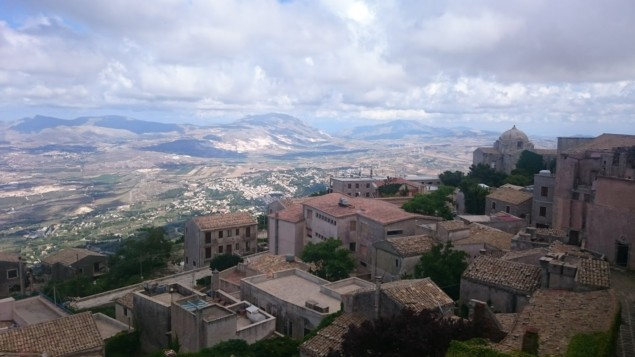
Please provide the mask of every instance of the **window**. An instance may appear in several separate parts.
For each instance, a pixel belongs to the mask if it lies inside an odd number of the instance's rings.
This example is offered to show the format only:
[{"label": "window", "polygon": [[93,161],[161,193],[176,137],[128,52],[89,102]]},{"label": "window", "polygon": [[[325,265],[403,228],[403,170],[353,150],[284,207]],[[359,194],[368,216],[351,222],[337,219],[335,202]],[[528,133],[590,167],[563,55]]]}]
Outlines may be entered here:
[{"label": "window", "polygon": [[541,196],[543,197],[547,197],[548,195],[548,187],[542,186],[541,189]]},{"label": "window", "polygon": [[390,236],[394,235],[398,235],[403,234],[403,230],[389,230],[391,231],[387,231],[386,235]]},{"label": "window", "polygon": [[359,188],[359,183],[356,183],[355,186],[355,188]]},{"label": "window", "polygon": [[[306,215],[307,213],[307,219],[312,219],[313,213],[314,212],[310,209],[307,209]],[[246,234],[249,235],[249,233]]]},{"label": "window", "polygon": [[223,238],[223,231],[221,230],[219,231],[218,232],[218,238]]},{"label": "window", "polygon": [[218,246],[218,252],[219,254],[223,254],[223,248],[225,247],[221,246]]},{"label": "window", "polygon": [[235,249],[236,251],[240,250],[240,244],[238,243],[235,244]]},{"label": "window", "polygon": [[370,183],[366,183],[366,188],[370,188]]},{"label": "window", "polygon": [[522,141],[518,141],[517,143],[517,147],[518,149],[522,149],[523,147],[523,143]]},{"label": "window", "polygon": [[128,316],[128,309],[125,307],[124,306],[123,312],[124,316]]},{"label": "window", "polygon": [[232,237],[232,230],[230,229],[228,230],[227,231],[227,237]]},{"label": "window", "polygon": [[493,202],[491,204],[491,209],[494,210],[496,209],[496,204],[497,203]]},{"label": "window", "polygon": [[395,267],[397,267],[398,269],[399,265],[399,259],[395,259]]},{"label": "window", "polygon": [[511,209],[510,210],[510,206],[506,206],[505,211],[506,213],[510,213]]},{"label": "window", "polygon": [[196,266],[196,261],[193,261],[193,266]]},{"label": "window", "polygon": [[251,227],[246,227],[245,237],[246,235],[246,237],[250,237],[251,233]]},{"label": "window", "polygon": [[546,217],[546,207],[542,206],[540,206],[539,209],[539,216],[542,217]]},{"label": "window", "polygon": [[211,251],[212,253],[211,247],[206,247],[205,250],[205,259],[207,259],[211,258]]},{"label": "window", "polygon": [[346,186],[350,189],[352,187],[350,183]]},{"label": "window", "polygon": [[356,221],[350,221],[349,224],[349,230],[352,231],[356,231]]},{"label": "window", "polygon": [[237,228],[235,230],[235,235],[238,236],[240,235],[240,230],[241,229]]},{"label": "window", "polygon": [[211,232],[205,232],[205,242],[206,244],[210,244],[211,242]]},{"label": "window", "polygon": [[251,247],[250,249],[250,241],[246,241],[245,244],[245,249],[246,251],[250,251]]},{"label": "window", "polygon": [[349,249],[351,252],[355,252],[356,248],[356,244],[354,241],[353,243],[349,243]]},{"label": "window", "polygon": [[8,270],[7,271],[7,279],[14,279],[18,277],[18,273],[17,269],[10,269]]},{"label": "window", "polygon": [[370,193],[368,192],[366,192],[365,195],[366,197],[370,197]]}]

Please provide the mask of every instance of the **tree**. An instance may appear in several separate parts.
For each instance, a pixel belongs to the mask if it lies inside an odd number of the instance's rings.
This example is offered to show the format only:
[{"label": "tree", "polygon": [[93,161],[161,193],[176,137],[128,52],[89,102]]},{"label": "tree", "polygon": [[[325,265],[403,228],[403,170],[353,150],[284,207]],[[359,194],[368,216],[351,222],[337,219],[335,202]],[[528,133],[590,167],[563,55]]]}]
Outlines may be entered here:
[{"label": "tree", "polygon": [[533,183],[533,175],[538,173],[541,169],[545,168],[543,161],[543,156],[533,152],[526,150],[524,150],[521,154],[516,164],[516,171],[520,174],[531,177]]},{"label": "tree", "polygon": [[458,187],[461,182],[465,176],[464,172],[458,171],[444,171],[443,173],[439,175],[439,179],[440,179],[443,185],[449,186]]},{"label": "tree", "polygon": [[348,278],[355,266],[354,259],[349,251],[343,248],[340,241],[334,238],[330,238],[322,242],[316,244],[311,242],[308,243],[301,254],[301,258],[304,262],[313,263],[315,267],[309,270],[310,272],[326,280],[333,281]]},{"label": "tree", "polygon": [[210,269],[215,270],[222,271],[234,266],[243,261],[241,257],[233,254],[229,254],[221,254],[214,257],[210,262]]},{"label": "tree", "polygon": [[429,277],[445,292],[454,300],[458,299],[459,295],[461,274],[464,272],[468,265],[467,260],[468,254],[454,249],[450,240],[445,245],[441,244],[434,245],[431,250],[423,254],[415,267],[414,278],[421,278]]},{"label": "tree", "polygon": [[471,165],[467,177],[474,180],[484,184],[488,186],[497,187],[501,186],[504,183],[507,176],[505,173],[499,172],[487,165],[481,163],[477,165]]},{"label": "tree", "polygon": [[260,230],[266,230],[268,225],[268,218],[266,214],[261,214],[257,216],[257,221],[258,225],[257,229]]},{"label": "tree", "polygon": [[447,186],[441,186],[439,189],[429,194],[416,194],[413,198],[402,205],[402,208],[408,212],[428,215],[432,215],[446,219],[453,219],[453,214],[448,204],[452,201],[449,197],[453,192],[455,188]]},{"label": "tree", "polygon": [[350,325],[348,332],[344,334],[341,351],[332,351],[329,356],[421,356],[444,356],[452,340],[464,341],[479,336],[479,332],[469,320],[446,318],[431,311],[424,311],[416,313],[409,309],[404,309],[401,314],[391,318],[382,318],[372,321],[367,321],[358,326]]},{"label": "tree", "polygon": [[460,183],[459,187],[461,191],[464,195],[465,205],[465,209],[467,213],[472,214],[485,214],[485,207],[486,197],[489,193],[489,189],[480,186],[478,182],[472,179],[468,179],[466,178]]}]

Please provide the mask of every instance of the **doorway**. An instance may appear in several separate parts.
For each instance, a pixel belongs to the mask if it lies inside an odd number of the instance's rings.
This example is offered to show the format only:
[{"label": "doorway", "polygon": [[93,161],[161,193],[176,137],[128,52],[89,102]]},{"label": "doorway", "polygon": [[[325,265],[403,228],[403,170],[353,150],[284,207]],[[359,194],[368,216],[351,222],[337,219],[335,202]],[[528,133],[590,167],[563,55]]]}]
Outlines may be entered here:
[{"label": "doorway", "polygon": [[619,242],[616,242],[616,259],[615,261],[616,265],[620,266],[627,267],[629,259],[629,248],[630,248],[629,244]]}]

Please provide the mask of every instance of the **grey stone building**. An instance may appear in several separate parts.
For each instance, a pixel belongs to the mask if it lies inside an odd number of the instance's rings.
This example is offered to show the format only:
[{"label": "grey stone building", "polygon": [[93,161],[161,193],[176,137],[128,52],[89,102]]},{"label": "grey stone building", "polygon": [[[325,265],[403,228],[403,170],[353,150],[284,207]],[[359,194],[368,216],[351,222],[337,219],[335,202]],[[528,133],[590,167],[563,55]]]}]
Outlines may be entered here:
[{"label": "grey stone building", "polygon": [[534,175],[534,184],[531,219],[534,226],[538,228],[550,228],[553,224],[553,202],[555,182],[555,175],[553,175],[547,170],[543,170],[538,174]]},{"label": "grey stone building", "polygon": [[531,222],[531,214],[533,193],[507,188],[499,188],[486,196],[486,203],[485,211],[492,213],[502,211],[527,220],[529,222]]},{"label": "grey stone building", "polygon": [[422,254],[430,250],[435,243],[434,239],[426,235],[415,235],[417,236],[399,237],[393,237],[374,243],[373,246],[371,278],[381,277],[382,281],[388,282],[401,279],[405,275],[413,276],[416,265],[419,261]]},{"label": "grey stone building", "polygon": [[21,260],[18,254],[0,252],[0,299],[8,296],[13,292],[19,292],[24,290],[26,280],[26,271],[25,262]]},{"label": "grey stone building", "polygon": [[41,260],[45,274],[49,275],[50,279],[59,281],[74,278],[80,275],[92,278],[96,278],[107,273],[108,269],[108,256],[87,249],[77,248],[66,248],[47,256]]}]

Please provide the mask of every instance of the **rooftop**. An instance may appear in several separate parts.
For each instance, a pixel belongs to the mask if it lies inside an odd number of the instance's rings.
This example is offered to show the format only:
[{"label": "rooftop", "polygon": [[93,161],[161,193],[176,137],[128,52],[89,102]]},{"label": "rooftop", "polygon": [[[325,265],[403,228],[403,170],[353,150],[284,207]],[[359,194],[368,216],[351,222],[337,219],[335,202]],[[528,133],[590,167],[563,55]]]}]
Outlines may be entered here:
[{"label": "rooftop", "polygon": [[447,231],[453,231],[467,229],[467,227],[463,221],[459,220],[451,220],[447,221],[441,221],[437,223],[437,227],[441,227],[445,229]]},{"label": "rooftop", "polygon": [[297,200],[293,200],[287,199],[283,204],[285,208],[276,213],[271,214],[270,217],[276,217],[281,220],[293,223],[301,222],[304,218],[304,211],[303,213],[304,206],[301,204],[309,199],[307,198]]},{"label": "rooftop", "polygon": [[[453,304],[453,300],[446,294],[428,277],[423,279],[414,279],[400,280],[381,284],[381,291],[390,299],[406,308],[409,308],[416,312],[427,310],[435,310],[445,306]],[[373,291],[376,287],[367,287],[359,292],[364,292]]]},{"label": "rooftop", "polygon": [[384,241],[377,242],[375,246],[389,245],[392,251],[403,257],[418,256],[431,249],[435,242],[432,238],[426,235],[415,235],[417,236],[397,237],[392,237],[388,238]]},{"label": "rooftop", "polygon": [[20,255],[18,253],[0,252],[0,261],[7,262],[16,262],[16,264],[19,260]]},{"label": "rooftop", "polygon": [[229,213],[194,217],[193,220],[200,230],[211,230],[224,228],[237,227],[257,224],[256,218],[255,218],[250,214],[246,212],[235,212],[233,213]]},{"label": "rooftop", "polygon": [[70,266],[78,261],[90,256],[93,256],[106,258],[105,254],[101,254],[87,249],[77,248],[66,248],[47,256],[41,260],[42,262],[48,264],[54,264],[58,263],[66,266]]},{"label": "rooftop", "polygon": [[20,320],[23,325],[30,325],[40,323],[57,319],[68,315],[68,314],[47,300],[39,296],[35,296],[26,299],[18,300],[13,303],[13,308],[14,320]]},{"label": "rooftop", "polygon": [[521,351],[522,337],[528,326],[538,329],[539,339],[539,356],[554,355],[563,355],[566,351],[572,337],[578,333],[589,333],[599,331],[608,331],[618,309],[618,301],[613,290],[604,290],[588,292],[576,292],[561,290],[539,290],[532,297],[529,304],[521,312],[514,327],[504,340],[494,347],[499,350],[507,352]]},{"label": "rooftop", "polygon": [[75,355],[81,352],[98,351],[103,350],[103,341],[91,312],[86,312],[59,318],[54,320],[18,328],[0,334],[0,351],[7,352],[34,352],[45,353],[50,357]]},{"label": "rooftop", "polygon": [[509,203],[513,205],[518,205],[523,203],[533,198],[533,194],[529,192],[519,191],[514,189],[504,188],[499,188],[494,191],[487,196],[487,198],[494,199],[502,202]]},{"label": "rooftop", "polygon": [[[422,217],[419,215],[409,213],[398,207],[390,203],[375,199],[356,197],[351,197],[336,193],[332,193],[325,195],[316,197],[305,202],[304,205],[323,212],[334,217],[344,217],[358,214],[359,215],[368,218],[381,224],[386,224]],[[340,205],[340,199],[347,201],[349,205]]]},{"label": "rooftop", "polygon": [[127,308],[128,309],[133,309],[133,298],[134,294],[133,293],[129,293],[115,300],[115,303],[119,304]]},{"label": "rooftop", "polygon": [[329,282],[297,269],[295,269],[274,273],[272,278],[266,278],[262,275],[243,279],[242,282],[252,284],[256,286],[263,291],[282,300],[304,308],[307,300],[312,300],[324,306],[329,306],[329,313],[333,313],[340,310],[340,300],[325,294],[321,291],[321,286]]},{"label": "rooftop", "polygon": [[454,241],[454,245],[479,244],[487,244],[501,250],[509,251],[511,248],[511,241],[514,235],[500,230],[477,223],[472,223],[469,225],[470,231],[470,236],[464,239]]},{"label": "rooftop", "polygon": [[344,314],[339,316],[328,326],[317,332],[317,334],[312,338],[304,342],[300,347],[303,354],[309,357],[323,357],[328,355],[331,350],[337,351],[341,349],[344,334],[349,330],[350,325],[360,326],[365,320],[364,316],[357,314]]},{"label": "rooftop", "polygon": [[486,285],[509,289],[527,294],[532,292],[540,287],[541,269],[537,266],[499,259],[487,256],[479,256],[470,264],[463,274],[462,278]]},{"label": "rooftop", "polygon": [[568,154],[583,154],[588,151],[603,152],[612,152],[615,148],[635,146],[635,135],[607,134],[603,134],[586,143],[573,148],[567,151]]},{"label": "rooftop", "polygon": [[580,259],[576,276],[575,281],[581,284],[594,287],[609,288],[610,286],[610,267],[608,262],[596,259]]},{"label": "rooftop", "polygon": [[275,272],[297,268],[298,269],[306,271],[308,270],[308,266],[304,263],[294,260],[290,262],[285,256],[279,255],[274,255],[270,253],[264,253],[251,256],[245,258],[244,265],[251,269],[266,275],[271,278]]}]

